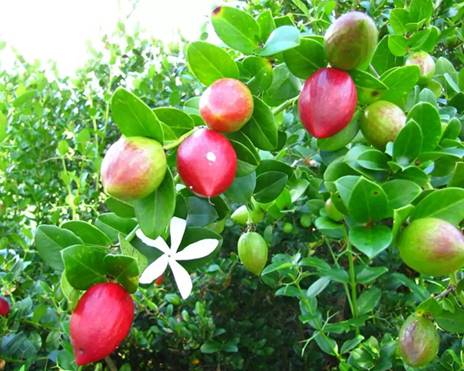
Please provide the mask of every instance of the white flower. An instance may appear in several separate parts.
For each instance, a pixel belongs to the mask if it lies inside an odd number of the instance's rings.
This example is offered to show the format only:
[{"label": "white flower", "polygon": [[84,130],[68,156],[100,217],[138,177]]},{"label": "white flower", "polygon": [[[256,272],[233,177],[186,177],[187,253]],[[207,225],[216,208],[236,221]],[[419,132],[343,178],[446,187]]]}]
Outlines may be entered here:
[{"label": "white flower", "polygon": [[219,243],[218,239],[205,239],[197,241],[187,246],[179,252],[177,252],[183,237],[186,227],[186,220],[176,217],[172,217],[170,225],[171,247],[169,248],[163,237],[158,237],[154,240],[146,237],[139,228],[136,232],[136,236],[145,244],[156,248],[164,254],[159,257],[145,269],[138,281],[143,284],[149,284],[162,275],[169,265],[171,269],[176,283],[183,299],[185,299],[190,295],[192,288],[192,282],[189,273],[177,261],[200,259],[210,254],[215,250]]}]

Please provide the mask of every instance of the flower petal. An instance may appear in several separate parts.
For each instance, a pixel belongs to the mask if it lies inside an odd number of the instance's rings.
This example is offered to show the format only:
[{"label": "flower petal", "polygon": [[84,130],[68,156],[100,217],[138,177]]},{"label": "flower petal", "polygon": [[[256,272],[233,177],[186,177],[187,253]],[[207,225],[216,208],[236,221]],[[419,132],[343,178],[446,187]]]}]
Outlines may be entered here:
[{"label": "flower petal", "polygon": [[215,250],[219,243],[219,240],[215,239],[202,239],[204,240],[197,241],[187,246],[182,250],[176,253],[175,258],[177,260],[190,260],[202,258],[210,254]]},{"label": "flower petal", "polygon": [[174,259],[170,259],[169,262],[172,272],[181,295],[183,299],[186,299],[190,294],[192,290],[192,282],[189,273],[178,263]]},{"label": "flower petal", "polygon": [[145,244],[149,246],[157,248],[159,250],[165,254],[169,254],[169,247],[162,237],[158,237],[154,240],[149,238],[145,236],[141,229],[136,230],[136,236]]},{"label": "flower petal", "polygon": [[148,284],[152,282],[157,278],[163,274],[167,267],[169,258],[165,255],[162,255],[147,267],[142,274],[139,280],[140,283],[144,284]]},{"label": "flower petal", "polygon": [[177,217],[173,217],[171,220],[170,226],[171,248],[172,253],[176,253],[178,248],[179,247],[183,237],[186,227],[186,220]]}]

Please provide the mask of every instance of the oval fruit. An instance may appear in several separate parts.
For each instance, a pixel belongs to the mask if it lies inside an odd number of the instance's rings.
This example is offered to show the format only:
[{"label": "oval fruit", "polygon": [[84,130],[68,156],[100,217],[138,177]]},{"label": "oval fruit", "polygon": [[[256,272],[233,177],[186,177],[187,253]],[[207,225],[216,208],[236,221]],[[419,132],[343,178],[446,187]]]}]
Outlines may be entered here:
[{"label": "oval fruit", "polygon": [[258,276],[260,275],[266,264],[268,255],[268,248],[266,243],[263,237],[259,234],[255,232],[248,232],[240,236],[238,243],[238,253],[240,260],[247,270]]},{"label": "oval fruit", "polygon": [[400,329],[398,342],[399,344],[399,352],[405,363],[414,367],[421,367],[431,362],[438,354],[440,338],[433,322],[426,318],[419,316],[416,314],[411,314],[406,320]]},{"label": "oval fruit", "polygon": [[333,202],[331,198],[328,198],[325,203],[325,204],[324,208],[326,213],[329,218],[337,222],[342,221],[344,217],[344,216],[336,207]]},{"label": "oval fruit", "polygon": [[321,68],[308,78],[305,83],[299,98],[299,110],[300,118],[306,129],[316,138],[325,138],[330,137],[344,129],[349,124],[353,117],[357,102],[357,94],[355,85],[350,75],[344,71],[332,68]]},{"label": "oval fruit", "polygon": [[292,224],[288,222],[286,222],[285,224],[284,222],[283,228],[283,232],[287,234],[290,234],[293,230],[294,229],[293,224]]},{"label": "oval fruit", "polygon": [[249,213],[248,209],[247,209],[246,205],[242,205],[233,212],[231,216],[232,221],[233,221],[237,224],[243,225],[247,224],[248,220],[248,219],[249,214],[251,218],[251,222],[256,224],[262,221],[264,217],[264,214],[262,210],[257,206]]},{"label": "oval fruit", "polygon": [[8,302],[5,298],[1,297],[0,298],[0,316],[7,316],[10,310],[10,307]]},{"label": "oval fruit", "polygon": [[235,177],[237,166],[237,157],[234,149],[230,142],[221,134],[209,129],[199,129],[189,137],[182,142],[177,151],[177,168],[180,176],[184,182],[192,191],[201,196],[210,197],[216,196],[228,189],[233,182]]},{"label": "oval fruit", "polygon": [[104,158],[102,163],[101,172],[102,181],[105,192],[114,197],[123,200],[131,200],[143,198],[147,196],[158,188],[164,178],[167,166],[165,153],[161,145],[155,140],[143,137],[126,137],[122,136],[118,141],[111,145]]},{"label": "oval fruit", "polygon": [[98,283],[89,288],[80,299],[71,317],[70,326],[70,335],[77,365],[83,365],[97,361],[106,357],[114,351],[128,334],[134,317],[134,304],[130,295],[123,287],[116,283]]},{"label": "oval fruit", "polygon": [[362,132],[367,141],[378,148],[383,149],[389,141],[394,141],[406,123],[406,117],[402,109],[390,102],[381,100],[373,103],[366,108],[362,116],[360,126]]},{"label": "oval fruit", "polygon": [[328,59],[331,66],[345,70],[349,70],[366,67],[370,61],[375,51],[378,39],[378,32],[375,23],[370,17],[363,13],[354,11],[341,15],[328,29],[324,37],[324,43]]},{"label": "oval fruit", "polygon": [[402,260],[411,268],[420,273],[437,276],[450,274],[464,266],[464,237],[460,230],[453,225],[444,220],[433,218],[424,218],[414,220],[411,224],[404,229],[400,236],[398,246]]},{"label": "oval fruit", "polygon": [[313,223],[313,219],[311,215],[309,214],[305,214],[300,217],[300,222],[301,226],[305,228],[309,228],[312,224]]},{"label": "oval fruit", "polygon": [[423,51],[419,51],[410,55],[407,59],[405,65],[417,65],[419,68],[422,81],[426,81],[433,77],[435,73],[435,63],[432,57],[427,53]]},{"label": "oval fruit", "polygon": [[200,99],[199,108],[200,114],[210,129],[222,132],[233,132],[237,131],[251,118],[254,107],[252,94],[246,85],[238,80],[229,78],[224,78],[216,81],[205,90]]}]

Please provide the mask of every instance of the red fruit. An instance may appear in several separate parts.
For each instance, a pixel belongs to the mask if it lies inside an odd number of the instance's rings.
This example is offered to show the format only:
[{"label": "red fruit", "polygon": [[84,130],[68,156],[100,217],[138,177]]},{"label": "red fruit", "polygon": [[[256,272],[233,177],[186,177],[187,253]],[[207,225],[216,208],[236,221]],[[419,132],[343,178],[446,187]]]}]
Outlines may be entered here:
[{"label": "red fruit", "polygon": [[98,283],[89,288],[86,292],[80,299],[71,317],[70,329],[71,341],[73,348],[77,365],[83,365],[100,360],[111,354],[127,335],[130,329],[134,315],[134,305],[131,297],[122,286],[116,283]]},{"label": "red fruit", "polygon": [[9,312],[10,308],[8,301],[5,298],[1,297],[0,298],[0,316],[7,316]]},{"label": "red fruit", "polygon": [[163,284],[164,282],[164,275],[162,275],[158,277],[155,281],[155,286],[159,286]]},{"label": "red fruit", "polygon": [[307,130],[316,138],[324,138],[329,137],[337,133],[346,127],[350,122],[354,114],[357,102],[357,94],[355,85],[350,75],[344,71],[333,68],[321,68],[308,78],[305,83],[299,98],[299,106],[300,118]]},{"label": "red fruit", "polygon": [[178,149],[177,156],[177,168],[180,176],[186,185],[194,192],[202,196],[209,197],[216,196],[225,191],[233,182],[235,177],[237,165],[237,157],[234,149],[230,142],[221,134],[209,129],[200,129],[182,142]]},{"label": "red fruit", "polygon": [[217,131],[226,132],[233,132],[239,130],[251,117],[254,108],[252,95],[247,86],[238,80],[229,78],[225,78],[216,81],[208,87],[201,97],[200,102],[200,113],[203,119],[210,128]]}]

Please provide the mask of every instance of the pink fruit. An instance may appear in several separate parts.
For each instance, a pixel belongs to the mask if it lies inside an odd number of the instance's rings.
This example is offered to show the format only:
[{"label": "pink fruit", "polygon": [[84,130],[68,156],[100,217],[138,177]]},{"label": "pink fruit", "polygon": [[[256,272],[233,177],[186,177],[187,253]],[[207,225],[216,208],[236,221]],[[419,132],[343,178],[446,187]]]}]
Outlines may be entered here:
[{"label": "pink fruit", "polygon": [[200,129],[182,142],[178,149],[177,156],[177,168],[180,176],[186,185],[194,192],[202,196],[209,197],[216,196],[225,191],[233,182],[235,177],[237,165],[237,157],[234,149],[230,142],[221,134],[209,129]]},{"label": "pink fruit", "polygon": [[354,114],[357,102],[357,93],[355,85],[350,75],[344,71],[333,68],[321,68],[306,80],[302,91],[299,98],[299,108],[300,118],[307,130],[316,138],[327,138],[337,133],[346,127],[350,122]]},{"label": "pink fruit", "polygon": [[96,283],[81,297],[71,317],[70,328],[71,341],[73,348],[77,365],[83,365],[103,359],[114,351],[128,334],[134,317],[134,304],[130,295],[123,287],[116,283],[108,283]]},{"label": "pink fruit", "polygon": [[102,162],[101,173],[103,186],[106,192],[112,196],[124,200],[132,200],[146,197],[158,187],[164,178],[166,170],[166,159],[164,151],[161,145],[155,140],[143,137],[125,137],[123,136],[109,148]]},{"label": "pink fruit", "polygon": [[200,114],[210,129],[223,132],[233,132],[238,130],[250,119],[253,112],[253,98],[251,93],[247,86],[238,80],[229,78],[225,78],[216,81],[208,87],[201,97],[200,102]]},{"label": "pink fruit", "polygon": [[5,298],[1,297],[0,298],[0,316],[7,316],[10,310],[10,307],[8,302]]}]

